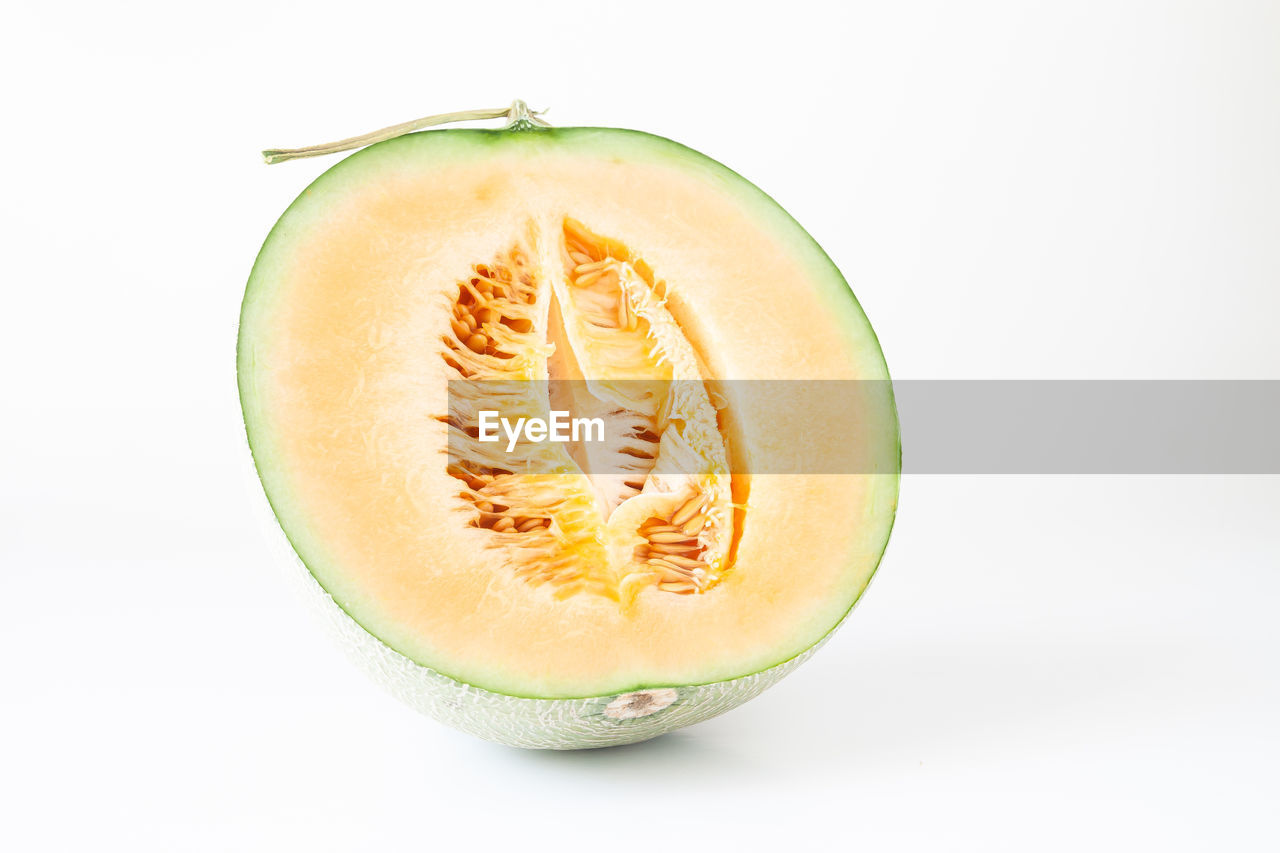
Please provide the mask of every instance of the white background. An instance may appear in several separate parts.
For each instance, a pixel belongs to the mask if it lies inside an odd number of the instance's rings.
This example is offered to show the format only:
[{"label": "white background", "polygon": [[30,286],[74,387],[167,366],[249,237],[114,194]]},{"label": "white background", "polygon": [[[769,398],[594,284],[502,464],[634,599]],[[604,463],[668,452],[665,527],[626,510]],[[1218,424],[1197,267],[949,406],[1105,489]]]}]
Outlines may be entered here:
[{"label": "white background", "polygon": [[237,412],[233,357],[239,299],[258,245],[285,205],[333,160],[262,166],[257,149],[327,141],[426,114],[527,100],[555,123],[632,126],[672,137],[718,158],[775,195],[820,241],[854,284],[898,378],[1280,378],[1280,8],[1275,3],[825,4],[564,3],[28,4],[7,9],[3,30],[4,220],[0,650],[0,846],[7,850],[614,850],[855,848],[877,850],[1276,849],[1280,767],[1279,478],[908,478],[883,570],[849,625],[800,672],[742,710],[641,746],[575,754],[525,753],[474,740],[414,715],[365,681],[292,597],[271,547]]}]

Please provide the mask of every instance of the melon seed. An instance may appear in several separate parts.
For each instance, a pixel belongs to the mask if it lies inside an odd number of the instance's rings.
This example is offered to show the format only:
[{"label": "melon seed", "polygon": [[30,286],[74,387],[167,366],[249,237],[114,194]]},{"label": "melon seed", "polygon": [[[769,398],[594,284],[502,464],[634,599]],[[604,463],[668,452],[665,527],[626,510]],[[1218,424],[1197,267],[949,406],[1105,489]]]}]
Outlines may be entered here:
[{"label": "melon seed", "polygon": [[671,520],[671,524],[677,527],[681,527],[688,521],[696,515],[702,507],[704,500],[701,495],[696,495],[687,501],[676,511]]},{"label": "melon seed", "polygon": [[676,565],[686,569],[704,569],[709,566],[706,562],[674,554],[664,557],[663,559]]},{"label": "melon seed", "polygon": [[686,577],[690,574],[688,570],[666,559],[660,558],[651,558],[647,561],[650,566],[660,569],[677,572]]},{"label": "melon seed", "polygon": [[656,532],[651,534],[647,537],[652,543],[659,544],[674,544],[688,541],[691,546],[693,541],[682,533],[668,532]]},{"label": "melon seed", "polygon": [[654,524],[647,522],[641,527],[640,532],[644,535],[648,536],[648,534],[660,532],[676,532],[680,529],[676,526],[665,524]]},{"label": "melon seed", "polygon": [[654,543],[650,543],[649,548],[652,553],[665,555],[672,554],[694,552],[698,545],[691,543],[684,544],[680,543],[674,544]]}]

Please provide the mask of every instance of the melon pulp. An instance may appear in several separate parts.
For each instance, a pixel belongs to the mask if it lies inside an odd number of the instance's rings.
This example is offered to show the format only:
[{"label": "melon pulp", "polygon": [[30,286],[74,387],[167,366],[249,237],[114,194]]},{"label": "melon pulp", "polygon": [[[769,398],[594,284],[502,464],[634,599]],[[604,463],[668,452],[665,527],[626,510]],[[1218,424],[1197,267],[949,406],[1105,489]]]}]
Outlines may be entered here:
[{"label": "melon pulp", "polygon": [[[568,748],[638,741],[722,712],[750,698],[790,671],[839,625],[868,583],[886,544],[896,504],[898,468],[862,474],[752,474],[742,462],[801,441],[841,441],[845,424],[815,423],[734,388],[734,380],[886,380],[887,371],[873,331],[842,277],[816,243],[771,199],[727,168],[671,141],[629,130],[519,128],[504,130],[433,130],[381,142],[341,161],[305,190],[271,231],[251,274],[241,316],[237,371],[249,442],[272,508],[305,569],[301,577],[353,650],[398,696],[445,722],[488,738],[521,746]],[[495,380],[510,388],[503,409],[531,416],[555,407],[608,422],[609,441],[537,445],[515,458],[477,436],[474,417],[489,401],[464,389]]]}]

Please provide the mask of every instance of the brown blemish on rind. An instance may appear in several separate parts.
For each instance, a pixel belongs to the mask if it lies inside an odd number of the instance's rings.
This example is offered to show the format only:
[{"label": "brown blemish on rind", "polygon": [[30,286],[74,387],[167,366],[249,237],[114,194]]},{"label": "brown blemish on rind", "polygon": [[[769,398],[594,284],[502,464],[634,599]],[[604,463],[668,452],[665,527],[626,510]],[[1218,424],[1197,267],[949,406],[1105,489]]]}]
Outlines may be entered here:
[{"label": "brown blemish on rind", "polygon": [[672,688],[659,688],[661,689],[644,690],[620,695],[611,701],[604,709],[604,715],[616,720],[634,719],[649,716],[665,709],[673,704],[678,697],[678,691]]}]

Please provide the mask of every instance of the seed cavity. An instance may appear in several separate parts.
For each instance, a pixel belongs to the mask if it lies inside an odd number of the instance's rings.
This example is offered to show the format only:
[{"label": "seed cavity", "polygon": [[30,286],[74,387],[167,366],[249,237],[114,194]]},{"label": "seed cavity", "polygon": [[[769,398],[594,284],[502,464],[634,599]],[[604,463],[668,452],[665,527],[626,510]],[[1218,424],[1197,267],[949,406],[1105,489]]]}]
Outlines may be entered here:
[{"label": "seed cavity", "polygon": [[[735,520],[724,440],[696,353],[666,306],[668,285],[623,242],[596,234],[567,216],[552,235],[531,225],[529,235],[487,263],[477,263],[459,277],[449,299],[447,325],[441,336],[441,356],[453,379],[513,381],[501,402],[504,416],[545,413],[552,406],[606,421],[606,442],[540,447],[507,455],[479,442],[475,413],[495,401],[451,391],[451,413],[440,418],[450,431],[451,446],[463,448],[446,470],[458,484],[461,507],[486,547],[499,548],[515,577],[545,587],[558,600],[585,593],[603,595],[630,608],[643,593],[684,596],[708,592],[728,570]],[[540,379],[565,379],[570,369],[584,381],[551,384],[551,394],[569,393],[571,400],[550,400]]]}]

